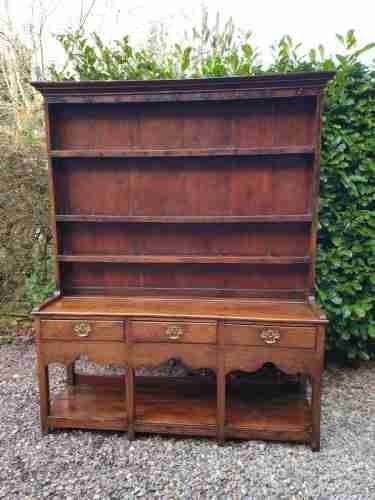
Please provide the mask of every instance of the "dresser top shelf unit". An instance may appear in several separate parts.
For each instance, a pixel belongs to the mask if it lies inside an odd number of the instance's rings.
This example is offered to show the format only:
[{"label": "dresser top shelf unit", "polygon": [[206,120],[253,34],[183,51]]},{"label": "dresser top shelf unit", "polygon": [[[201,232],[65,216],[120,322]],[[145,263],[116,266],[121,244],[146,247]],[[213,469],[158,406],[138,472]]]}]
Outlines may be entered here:
[{"label": "dresser top shelf unit", "polygon": [[58,287],[64,294],[142,295],[164,293],[170,296],[230,296],[283,298],[287,296],[304,300],[314,295],[314,281],[319,163],[320,100],[325,85],[334,73],[322,72],[248,77],[153,81],[128,81],[34,82],[34,86],[43,94],[45,100],[50,166],[53,228],[55,235],[55,256]]}]

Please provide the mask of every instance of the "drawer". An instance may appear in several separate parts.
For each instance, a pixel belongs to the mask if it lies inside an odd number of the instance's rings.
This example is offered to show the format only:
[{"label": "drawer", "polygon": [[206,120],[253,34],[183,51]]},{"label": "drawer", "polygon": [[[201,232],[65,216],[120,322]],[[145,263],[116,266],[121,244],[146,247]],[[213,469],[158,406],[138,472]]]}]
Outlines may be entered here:
[{"label": "drawer", "polygon": [[264,325],[237,323],[224,323],[221,331],[224,344],[231,345],[242,345],[266,347],[274,348],[281,347],[308,349],[315,349],[316,345],[316,331],[315,327],[293,326]]},{"label": "drawer", "polygon": [[211,344],[216,343],[216,322],[202,321],[190,322],[192,321],[175,321],[135,320],[131,322],[130,337],[134,342],[142,342],[199,343]]},{"label": "drawer", "polygon": [[119,321],[101,321],[81,320],[78,319],[74,320],[45,320],[41,321],[41,337],[45,339],[77,340],[92,341],[98,340],[109,341],[120,341],[124,339],[123,330],[123,322]]}]

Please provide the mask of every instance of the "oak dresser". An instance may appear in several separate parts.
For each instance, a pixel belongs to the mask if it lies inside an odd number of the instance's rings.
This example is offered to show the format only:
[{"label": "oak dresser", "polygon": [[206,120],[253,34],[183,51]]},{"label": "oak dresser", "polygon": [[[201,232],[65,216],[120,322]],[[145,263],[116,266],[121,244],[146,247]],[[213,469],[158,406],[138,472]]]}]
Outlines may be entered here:
[{"label": "oak dresser", "polygon": [[[314,451],[320,447],[320,405],[326,319],[314,301],[319,178],[321,103],[325,85],[333,76],[331,72],[169,81],[33,82],[34,87],[44,95],[57,294],[33,312],[37,337],[38,371],[42,432],[55,428],[78,428],[126,431],[130,439],[138,432],[214,436],[221,442],[227,438],[286,440],[309,443]],[[139,367],[157,367],[171,359],[180,360],[188,369],[185,377],[139,376]],[[48,366],[60,362],[68,368],[66,390],[54,397],[50,395]],[[79,358],[124,369],[119,375],[93,375],[77,372],[75,362]],[[275,375],[267,380],[256,376],[268,367]],[[281,383],[278,370],[291,379]]]}]

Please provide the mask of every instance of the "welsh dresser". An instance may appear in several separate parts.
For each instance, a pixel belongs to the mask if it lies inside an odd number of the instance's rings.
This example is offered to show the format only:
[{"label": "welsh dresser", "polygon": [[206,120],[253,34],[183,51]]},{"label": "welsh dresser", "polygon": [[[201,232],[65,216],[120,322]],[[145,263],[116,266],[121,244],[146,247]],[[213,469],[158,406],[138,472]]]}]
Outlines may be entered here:
[{"label": "welsh dresser", "polygon": [[[33,312],[37,341],[41,426],[43,432],[56,428],[126,430],[131,440],[137,432],[214,436],[221,442],[226,438],[285,440],[309,443],[314,451],[320,447],[320,405],[326,319],[314,301],[322,95],[332,72],[318,72],[229,78],[197,79],[174,81],[129,81],[33,82],[44,98],[49,164],[50,203],[55,255],[56,294]],[[254,383],[232,374],[256,374],[269,364],[309,385],[311,391],[297,391],[291,396],[278,381]],[[185,377],[140,377],[138,368],[158,366],[171,359],[179,360],[191,370]],[[122,375],[89,375],[75,371],[75,361],[82,357],[96,363],[123,367]],[[67,390],[53,398],[50,393],[48,366],[60,362],[67,367]],[[212,373],[204,377],[199,369]]]}]

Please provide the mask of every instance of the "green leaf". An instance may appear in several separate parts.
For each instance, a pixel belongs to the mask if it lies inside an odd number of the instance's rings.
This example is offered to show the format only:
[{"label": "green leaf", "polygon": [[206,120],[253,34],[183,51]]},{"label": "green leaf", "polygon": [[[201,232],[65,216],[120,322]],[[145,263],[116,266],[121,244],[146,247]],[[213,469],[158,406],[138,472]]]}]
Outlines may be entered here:
[{"label": "green leaf", "polygon": [[355,305],[353,308],[354,311],[359,318],[363,318],[365,317],[367,312],[365,308],[360,305]]},{"label": "green leaf", "polygon": [[336,38],[344,45],[345,45],[345,40],[343,36],[339,34],[336,34]]},{"label": "green leaf", "polygon": [[370,338],[375,339],[375,322],[371,323],[370,322],[368,329],[368,334]]},{"label": "green leaf", "polygon": [[374,43],[370,43],[366,45],[354,53],[353,56],[356,58],[365,53],[375,48],[375,41]]},{"label": "green leaf", "polygon": [[331,301],[335,304],[339,305],[342,304],[343,300],[340,296],[336,295],[332,297]]}]

